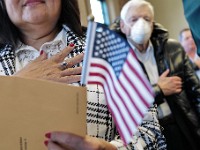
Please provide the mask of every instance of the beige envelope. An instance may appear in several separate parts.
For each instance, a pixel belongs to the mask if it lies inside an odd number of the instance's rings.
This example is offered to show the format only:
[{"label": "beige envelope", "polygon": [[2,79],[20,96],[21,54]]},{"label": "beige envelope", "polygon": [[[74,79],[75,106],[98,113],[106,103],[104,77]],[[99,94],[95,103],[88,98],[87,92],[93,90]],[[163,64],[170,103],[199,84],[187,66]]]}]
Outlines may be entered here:
[{"label": "beige envelope", "polygon": [[14,77],[0,77],[0,150],[47,150],[44,144],[45,138],[45,133],[52,131],[67,131],[84,136],[86,133],[86,88],[82,87],[77,87],[46,81],[37,80],[25,79]]}]

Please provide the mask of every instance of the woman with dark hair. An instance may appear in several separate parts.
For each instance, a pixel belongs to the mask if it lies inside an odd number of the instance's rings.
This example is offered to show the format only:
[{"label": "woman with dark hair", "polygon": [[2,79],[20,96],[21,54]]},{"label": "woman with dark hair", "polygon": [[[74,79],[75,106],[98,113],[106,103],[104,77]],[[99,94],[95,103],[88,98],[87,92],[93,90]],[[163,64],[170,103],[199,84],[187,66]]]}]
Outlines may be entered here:
[{"label": "woman with dark hair", "polygon": [[[83,35],[80,19],[80,15],[77,1],[71,0],[63,0],[62,3],[61,8],[61,12],[56,26],[60,28],[61,29],[63,24],[65,24],[73,31],[77,34],[79,35]],[[0,3],[0,8],[1,6],[0,13],[0,19],[1,17],[3,21],[0,22],[0,27],[1,25],[0,31],[1,35],[0,36],[0,42],[1,44],[5,44],[5,41],[9,41],[11,45],[15,45],[18,43],[16,43],[19,39],[19,35],[18,35],[20,32],[16,26],[12,23],[8,16],[4,2],[4,0],[1,0]],[[70,19],[70,23],[69,21]]]},{"label": "woman with dark hair", "polygon": [[[85,44],[85,37],[81,25],[77,0],[0,0],[0,45],[0,75],[15,76],[44,79],[45,80],[51,80],[68,84],[79,85],[83,55]],[[156,110],[153,106],[147,113],[142,124],[133,138],[132,143],[127,146],[124,146],[115,129],[112,117],[108,110],[105,100],[103,90],[99,85],[88,85],[87,118],[87,132],[88,136],[82,137],[70,133],[56,132],[47,133],[46,136],[48,140],[44,142],[47,146],[49,150],[79,150],[98,150],[103,149],[107,150],[126,149],[165,149],[165,141],[161,132],[159,124],[156,115]]]},{"label": "woman with dark hair", "polygon": [[[78,5],[77,1],[71,0],[56,1],[52,0],[31,1],[29,0],[24,1],[14,0],[16,1],[8,0],[0,0],[0,17],[2,20],[0,23],[0,44],[2,45],[0,51],[1,56],[0,63],[0,70],[2,75],[14,75],[23,77],[47,79],[56,81],[70,83],[80,81],[81,66],[76,63],[82,62],[83,54],[82,54],[85,41],[85,38],[82,31],[80,20]],[[67,55],[69,59],[65,62],[70,62],[67,67],[77,66],[79,67],[64,70],[59,67]],[[67,66],[61,66],[62,68]]]}]

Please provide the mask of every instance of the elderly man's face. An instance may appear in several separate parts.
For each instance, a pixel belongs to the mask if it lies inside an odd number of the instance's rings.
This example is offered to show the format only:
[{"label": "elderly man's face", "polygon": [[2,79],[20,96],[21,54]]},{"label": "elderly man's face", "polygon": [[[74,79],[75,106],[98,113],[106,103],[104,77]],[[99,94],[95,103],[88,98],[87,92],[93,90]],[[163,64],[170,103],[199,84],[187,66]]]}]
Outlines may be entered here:
[{"label": "elderly man's face", "polygon": [[152,30],[153,28],[153,22],[154,18],[152,13],[150,9],[147,5],[143,5],[139,7],[130,7],[127,13],[124,21],[126,22],[121,26],[123,32],[128,36],[130,35],[130,28],[131,30],[130,26],[131,28],[138,20],[142,18],[147,22],[148,22],[151,27]]}]

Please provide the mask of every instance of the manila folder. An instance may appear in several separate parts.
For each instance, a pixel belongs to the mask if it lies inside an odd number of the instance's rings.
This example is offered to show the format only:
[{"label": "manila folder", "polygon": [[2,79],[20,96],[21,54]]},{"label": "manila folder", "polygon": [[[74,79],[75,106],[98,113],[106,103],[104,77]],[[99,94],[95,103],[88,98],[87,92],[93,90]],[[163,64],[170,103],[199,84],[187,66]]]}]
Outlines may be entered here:
[{"label": "manila folder", "polygon": [[45,133],[53,131],[65,131],[77,134],[81,136],[86,135],[86,88],[82,87],[77,87],[64,84],[38,80],[26,79],[19,78],[15,77],[8,77],[0,77],[0,144],[0,150],[45,150],[47,149],[44,144],[45,139]]}]

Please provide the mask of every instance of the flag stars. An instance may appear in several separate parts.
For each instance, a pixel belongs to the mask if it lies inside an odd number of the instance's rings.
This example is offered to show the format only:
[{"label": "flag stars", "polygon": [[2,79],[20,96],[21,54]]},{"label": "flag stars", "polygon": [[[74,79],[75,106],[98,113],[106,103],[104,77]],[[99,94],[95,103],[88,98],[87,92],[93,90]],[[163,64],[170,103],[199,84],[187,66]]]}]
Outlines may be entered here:
[{"label": "flag stars", "polygon": [[100,53],[96,52],[94,54],[96,57],[100,55],[98,54]]},{"label": "flag stars", "polygon": [[115,40],[111,41],[111,44],[114,45],[114,41]]},{"label": "flag stars", "polygon": [[105,36],[106,36],[106,32],[102,32],[102,35]]},{"label": "flag stars", "polygon": [[121,70],[121,67],[117,66],[119,67],[115,67],[114,69],[116,73],[117,72]]},{"label": "flag stars", "polygon": [[112,57],[113,55],[112,51],[111,53],[110,51],[109,56]]},{"label": "flag stars", "polygon": [[110,31],[108,30],[106,30],[107,35],[111,34],[110,33]]},{"label": "flag stars", "polygon": [[103,50],[100,50],[99,53],[102,54],[103,54]]},{"label": "flag stars", "polygon": [[108,44],[108,46],[111,46],[112,45],[110,41]]},{"label": "flag stars", "polygon": [[104,54],[101,56],[105,59],[106,58],[106,54]]},{"label": "flag stars", "polygon": [[102,36],[100,33],[98,34],[97,35],[98,38],[102,38]]},{"label": "flag stars", "polygon": [[104,48],[103,51],[104,53],[108,53],[109,52],[109,48]]},{"label": "flag stars", "polygon": [[101,42],[105,42],[105,38],[103,38],[102,37]]},{"label": "flag stars", "polygon": [[104,47],[104,45],[102,44],[100,44],[100,48],[103,49]]},{"label": "flag stars", "polygon": [[98,40],[97,39],[96,44],[100,44],[101,42],[102,41]]},{"label": "flag stars", "polygon": [[118,49],[118,46],[114,45],[113,47],[114,49]]},{"label": "flag stars", "polygon": [[123,61],[116,61],[111,64],[115,67],[116,66],[120,67],[118,66],[124,63],[123,62]]},{"label": "flag stars", "polygon": [[117,38],[117,43],[120,43],[121,41],[121,39],[119,38]]},{"label": "flag stars", "polygon": [[115,72],[116,76],[119,76],[120,72],[116,72],[116,74]]},{"label": "flag stars", "polygon": [[97,51],[100,50],[99,46],[96,46],[95,48]]},{"label": "flag stars", "polygon": [[116,39],[112,41],[114,42],[112,43],[117,44],[118,43]]},{"label": "flag stars", "polygon": [[[122,43],[118,46],[122,47],[125,47],[125,43]],[[127,46],[126,48],[128,48]]]},{"label": "flag stars", "polygon": [[108,40],[112,40],[113,39],[111,35],[110,37],[109,35]]},{"label": "flag stars", "polygon": [[105,30],[101,27],[98,27],[97,30],[99,32],[101,32]]}]

